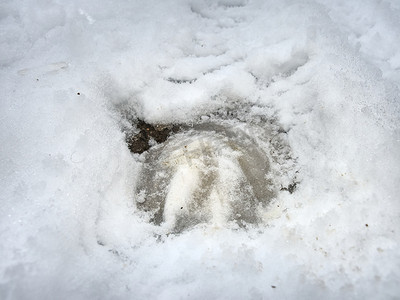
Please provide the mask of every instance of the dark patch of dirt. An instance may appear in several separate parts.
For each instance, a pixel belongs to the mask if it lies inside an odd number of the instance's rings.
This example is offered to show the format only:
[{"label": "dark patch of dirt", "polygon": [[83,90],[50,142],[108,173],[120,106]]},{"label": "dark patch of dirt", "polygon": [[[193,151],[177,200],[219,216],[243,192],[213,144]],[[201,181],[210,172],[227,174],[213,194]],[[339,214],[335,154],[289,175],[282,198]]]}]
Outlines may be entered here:
[{"label": "dark patch of dirt", "polygon": [[167,81],[177,84],[182,84],[186,83],[190,84],[194,83],[197,79],[198,78],[192,79],[180,79],[168,78]]},{"label": "dark patch of dirt", "polygon": [[153,125],[145,122],[145,121],[138,119],[136,125],[137,129],[139,129],[139,133],[132,136],[127,136],[126,141],[131,152],[140,154],[150,149],[151,145],[150,140],[153,139],[158,143],[161,143],[167,140],[170,135],[179,131],[180,127],[179,125],[167,125],[157,124]]},{"label": "dark patch of dirt", "polygon": [[288,187],[283,187],[279,190],[284,191],[288,191],[291,195],[294,192],[297,186],[297,183],[295,182],[293,183],[288,185]]}]

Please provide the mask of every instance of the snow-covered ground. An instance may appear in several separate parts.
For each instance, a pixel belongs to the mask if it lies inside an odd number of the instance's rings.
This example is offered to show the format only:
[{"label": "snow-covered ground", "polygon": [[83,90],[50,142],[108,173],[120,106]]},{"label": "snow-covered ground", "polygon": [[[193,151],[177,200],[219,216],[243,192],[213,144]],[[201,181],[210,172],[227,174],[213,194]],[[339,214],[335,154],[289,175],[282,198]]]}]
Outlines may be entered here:
[{"label": "snow-covered ground", "polygon": [[[400,292],[400,14],[400,2],[396,0],[323,1],[319,0],[289,1],[242,0],[106,1],[17,0],[0,2],[0,81],[1,85],[0,152],[0,299],[398,299]],[[228,222],[205,222],[189,228],[178,234],[169,234],[165,227],[153,224],[138,206],[136,188],[139,184],[145,155],[131,154],[125,141],[123,112],[130,108],[139,117],[153,123],[190,123],[221,110],[237,109],[249,124],[261,116],[280,127],[293,161],[292,170],[283,170],[279,160],[270,162],[286,185],[295,171],[297,187],[293,194],[278,190],[273,201],[262,211],[263,222],[243,228]],[[183,166],[186,173],[170,182],[170,197],[184,198],[183,193],[195,184],[190,167]],[[215,166],[229,178],[218,182],[222,189],[230,184],[228,163]],[[262,149],[262,138],[255,142]]]}]

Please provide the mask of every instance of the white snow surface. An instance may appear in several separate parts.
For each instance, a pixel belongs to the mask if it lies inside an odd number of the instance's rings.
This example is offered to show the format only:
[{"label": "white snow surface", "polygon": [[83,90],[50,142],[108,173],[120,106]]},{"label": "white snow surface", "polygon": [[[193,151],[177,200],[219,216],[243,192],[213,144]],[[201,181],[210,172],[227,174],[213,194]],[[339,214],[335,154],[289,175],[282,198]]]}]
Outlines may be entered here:
[{"label": "white snow surface", "polygon": [[[0,2],[0,80],[1,86],[0,117],[0,233],[0,299],[398,299],[400,292],[400,130],[400,2],[396,0],[368,0],[340,1],[306,0],[290,1],[241,0],[107,1],[16,0]],[[151,223],[136,207],[135,189],[143,157],[129,152],[121,126],[122,119],[118,106],[133,107],[148,123],[186,122],[233,103],[256,107],[264,116],[273,116],[287,133],[287,139],[296,161],[299,183],[294,193],[280,192],[267,210],[265,223],[247,229],[201,224],[178,234],[167,234]]]}]

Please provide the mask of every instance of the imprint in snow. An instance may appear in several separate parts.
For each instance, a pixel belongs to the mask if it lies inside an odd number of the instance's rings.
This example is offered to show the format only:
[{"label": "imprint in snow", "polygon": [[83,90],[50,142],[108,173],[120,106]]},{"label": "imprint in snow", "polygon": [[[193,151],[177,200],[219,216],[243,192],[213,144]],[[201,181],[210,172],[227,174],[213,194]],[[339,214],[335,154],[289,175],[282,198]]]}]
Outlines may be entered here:
[{"label": "imprint in snow", "polygon": [[246,123],[233,120],[216,120],[196,124],[192,126],[180,125],[180,131],[163,142],[152,147],[145,153],[145,160],[136,190],[136,206],[141,210],[149,212],[151,222],[162,226],[169,232],[177,233],[201,223],[208,223],[218,226],[223,226],[235,221],[239,226],[244,227],[248,224],[258,224],[262,221],[261,215],[278,191],[277,184],[272,173],[270,162],[274,160],[268,152],[268,148],[264,147],[267,137],[272,137],[272,130],[266,126],[261,127]]}]

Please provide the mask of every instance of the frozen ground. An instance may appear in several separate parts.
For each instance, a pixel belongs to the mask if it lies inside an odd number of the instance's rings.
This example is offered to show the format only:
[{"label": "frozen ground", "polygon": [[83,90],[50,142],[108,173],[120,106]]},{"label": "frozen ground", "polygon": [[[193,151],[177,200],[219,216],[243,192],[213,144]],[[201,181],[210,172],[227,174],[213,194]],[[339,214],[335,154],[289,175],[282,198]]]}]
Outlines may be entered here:
[{"label": "frozen ground", "polygon": [[[0,299],[372,299],[398,299],[400,275],[400,126],[400,2],[396,0],[323,1],[201,0],[151,1],[88,1],[17,0],[0,2],[0,80],[1,84],[0,153],[1,196],[0,217]],[[239,117],[250,123],[260,116],[278,123],[293,160],[292,170],[284,170],[285,163],[278,160],[271,163],[282,184],[289,183],[295,170],[298,184],[295,192],[277,191],[274,199],[261,213],[263,221],[245,229],[228,222],[202,222],[177,234],[169,234],[168,227],[149,224],[147,215],[138,208],[136,191],[145,156],[129,153],[122,128],[128,126],[121,113],[130,108],[139,117],[154,123],[189,123],[220,110],[230,110],[236,107],[250,109]],[[179,163],[181,175],[174,175],[169,196],[184,200],[183,193],[197,184],[190,166]],[[226,178],[215,184],[223,188],[237,178],[222,163],[211,166]],[[232,153],[220,158],[228,166],[236,158]],[[254,141],[261,152],[266,138]],[[192,164],[203,169],[201,162]]]}]

